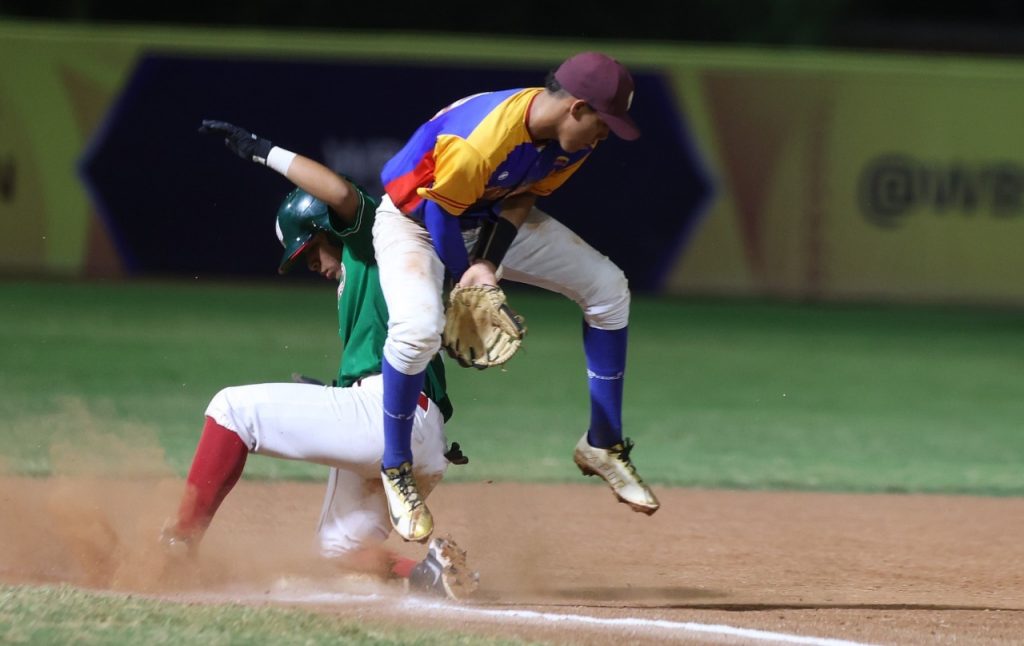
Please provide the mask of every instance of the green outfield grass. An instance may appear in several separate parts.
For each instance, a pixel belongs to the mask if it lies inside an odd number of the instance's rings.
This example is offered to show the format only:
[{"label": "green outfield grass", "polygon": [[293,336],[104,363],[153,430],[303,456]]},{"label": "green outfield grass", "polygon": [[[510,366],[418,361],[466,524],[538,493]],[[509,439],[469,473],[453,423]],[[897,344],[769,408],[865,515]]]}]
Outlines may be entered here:
[{"label": "green outfield grass", "polygon": [[[863,307],[638,298],[634,301],[625,424],[638,446],[634,455],[643,475],[657,487],[674,486],[1023,495],[1024,415],[1024,312],[938,307]],[[36,476],[96,469],[95,456],[103,456],[103,467],[122,473],[145,472],[184,475],[191,459],[206,404],[221,386],[288,379],[293,370],[330,380],[336,369],[339,348],[332,287],[282,279],[268,284],[0,282],[0,469]],[[477,371],[451,367],[449,380],[458,411],[447,431],[472,456],[470,465],[449,469],[449,479],[583,482],[571,462],[572,445],[587,426],[588,408],[578,309],[567,300],[530,290],[511,291],[512,302],[527,317],[529,332],[524,351],[503,370]],[[453,633],[385,628],[300,610],[227,604],[183,604],[61,587],[0,586],[0,642],[110,644],[515,644]],[[255,456],[247,464],[245,478],[322,479],[325,468]]]},{"label": "green outfield grass", "polygon": [[[635,460],[648,481],[661,486],[936,492],[1009,495],[1024,494],[1024,432],[1024,311],[896,306],[849,306],[635,298],[625,412],[626,434],[636,440]],[[157,444],[170,472],[186,473],[207,401],[224,385],[287,380],[293,370],[328,379],[334,375],[339,350],[332,287],[283,279],[265,284],[192,282],[100,283],[0,282],[0,404],[5,440],[0,452],[11,471],[44,475],[54,471],[54,448],[87,437],[115,435],[126,443]],[[450,366],[449,375],[457,411],[447,434],[462,443],[472,463],[448,470],[451,480],[581,481],[571,461],[572,446],[585,429],[589,413],[578,308],[566,299],[531,290],[514,290],[511,299],[527,318],[529,332],[524,351],[503,370],[477,371]],[[321,467],[255,457],[245,477],[319,479]]]},{"label": "green outfield grass", "polygon": [[180,604],[135,597],[97,594],[67,586],[21,587],[0,585],[0,644],[69,644],[117,646],[136,646],[140,644],[201,644],[205,646],[296,645],[306,646],[348,644],[355,646],[432,645],[494,646],[527,643],[519,640],[504,640],[439,631],[426,634],[418,630],[374,627],[364,623],[301,610],[226,604]]}]

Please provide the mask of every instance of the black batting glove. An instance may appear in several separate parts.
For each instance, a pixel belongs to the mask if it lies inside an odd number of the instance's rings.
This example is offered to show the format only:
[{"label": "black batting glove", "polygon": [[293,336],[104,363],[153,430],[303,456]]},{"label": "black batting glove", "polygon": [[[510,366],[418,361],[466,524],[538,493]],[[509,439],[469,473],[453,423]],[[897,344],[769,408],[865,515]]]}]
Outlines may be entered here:
[{"label": "black batting glove", "polygon": [[274,145],[268,140],[259,137],[242,128],[224,121],[208,120],[203,120],[198,132],[224,137],[224,142],[226,147],[243,159],[266,165],[267,157]]}]

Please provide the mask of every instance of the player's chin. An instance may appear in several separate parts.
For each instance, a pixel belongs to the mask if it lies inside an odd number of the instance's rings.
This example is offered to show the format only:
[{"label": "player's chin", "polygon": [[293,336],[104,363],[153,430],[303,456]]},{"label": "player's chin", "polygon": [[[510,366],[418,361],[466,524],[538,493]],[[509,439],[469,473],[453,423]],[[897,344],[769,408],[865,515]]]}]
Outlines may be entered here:
[{"label": "player's chin", "polygon": [[569,141],[561,143],[561,148],[566,152],[572,154],[580,151],[591,146],[593,142],[587,141],[586,142],[580,141]]}]

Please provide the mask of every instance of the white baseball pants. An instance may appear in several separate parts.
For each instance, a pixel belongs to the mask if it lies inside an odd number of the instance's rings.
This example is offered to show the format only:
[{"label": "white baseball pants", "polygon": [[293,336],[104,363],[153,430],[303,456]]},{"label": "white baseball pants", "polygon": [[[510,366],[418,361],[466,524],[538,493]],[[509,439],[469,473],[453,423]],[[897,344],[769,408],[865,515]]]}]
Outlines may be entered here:
[{"label": "white baseball pants", "polygon": [[[389,310],[389,330],[383,354],[390,364],[405,375],[422,372],[439,347],[444,324],[444,306],[442,299],[444,268],[431,243],[430,235],[422,225],[401,213],[386,194],[377,212],[373,235],[382,288]],[[630,295],[625,274],[606,256],[597,251],[556,219],[534,207],[521,227],[499,270],[501,279],[537,286],[566,296],[579,305],[585,320],[591,327],[607,330],[621,329],[628,326]],[[469,248],[475,240],[475,231],[464,236]]]},{"label": "white baseball pants", "polygon": [[[259,384],[225,388],[212,399],[206,411],[217,423],[235,432],[254,454],[327,465],[330,470],[318,531],[321,554],[326,557],[338,557],[361,548],[379,544],[388,537],[391,527],[380,472],[384,443],[381,375],[374,375],[349,388],[342,388],[290,383]],[[415,413],[412,440],[416,477],[421,495],[426,496],[443,475],[448,465],[442,414],[432,402],[422,397]]]}]

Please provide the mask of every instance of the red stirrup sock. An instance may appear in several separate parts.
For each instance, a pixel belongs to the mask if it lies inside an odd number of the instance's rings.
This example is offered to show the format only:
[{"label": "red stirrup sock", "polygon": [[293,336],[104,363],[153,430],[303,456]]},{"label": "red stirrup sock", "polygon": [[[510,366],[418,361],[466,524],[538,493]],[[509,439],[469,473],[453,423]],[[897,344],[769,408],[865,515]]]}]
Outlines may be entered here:
[{"label": "red stirrup sock", "polygon": [[223,500],[235,485],[242,473],[248,454],[248,448],[238,435],[207,416],[188,476],[186,489],[178,511],[178,530],[185,534],[200,533],[206,529]]},{"label": "red stirrup sock", "polygon": [[410,558],[400,557],[395,554],[391,569],[391,573],[396,577],[408,579],[413,569],[419,562]]}]

